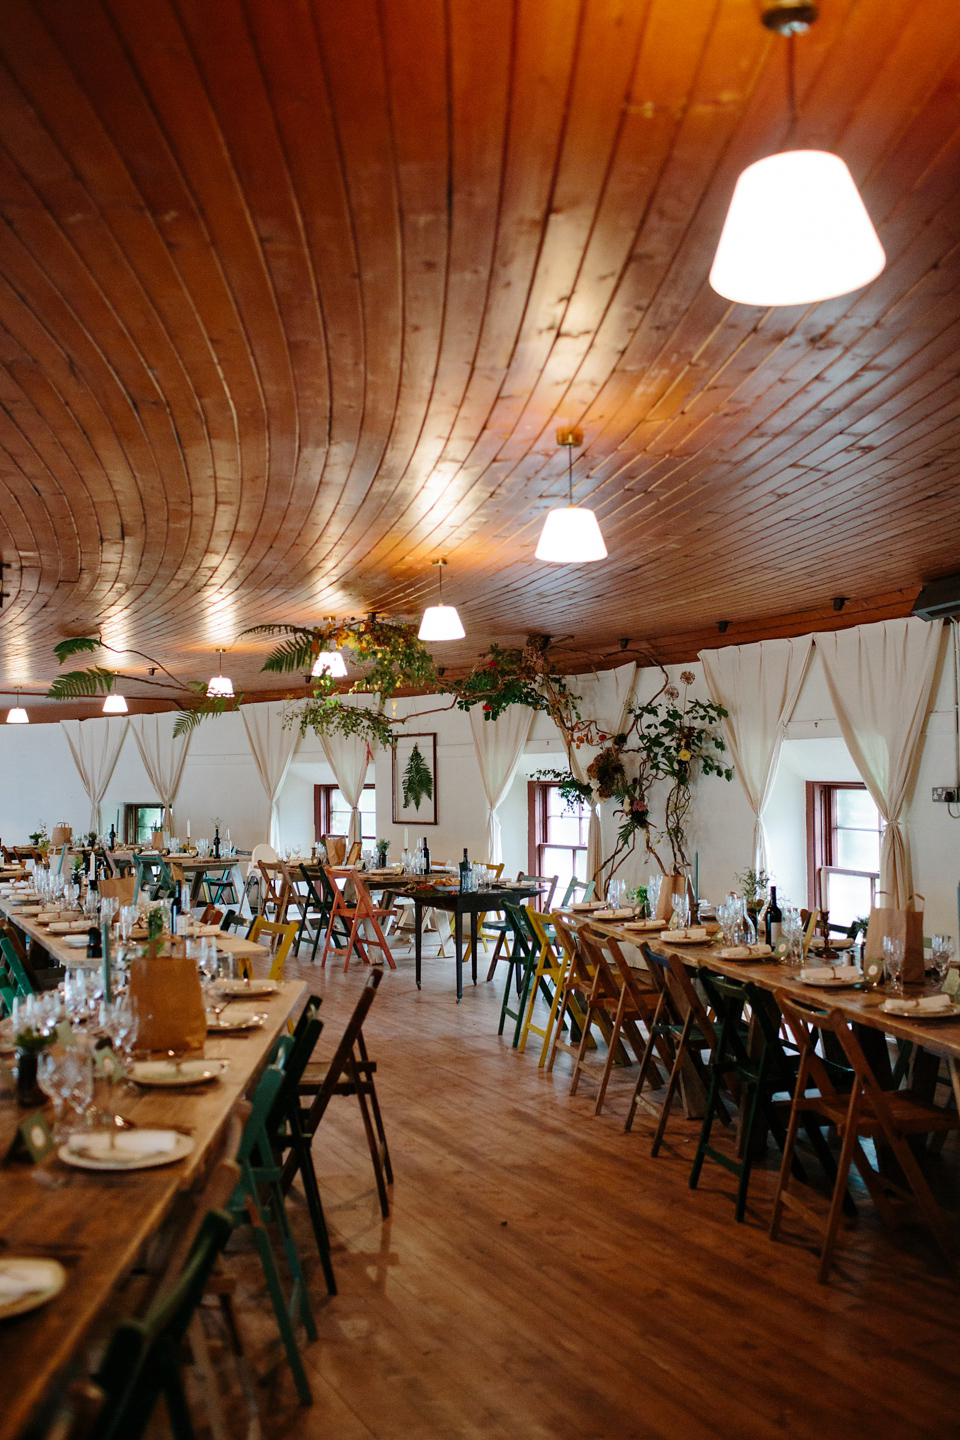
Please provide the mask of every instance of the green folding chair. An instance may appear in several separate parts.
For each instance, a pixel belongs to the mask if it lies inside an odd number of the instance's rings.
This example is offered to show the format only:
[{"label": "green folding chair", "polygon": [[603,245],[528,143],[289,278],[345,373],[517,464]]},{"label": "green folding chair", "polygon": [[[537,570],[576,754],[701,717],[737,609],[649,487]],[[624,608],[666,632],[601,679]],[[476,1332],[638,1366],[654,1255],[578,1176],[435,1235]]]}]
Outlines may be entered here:
[{"label": "green folding chair", "polygon": [[11,978],[17,995],[24,999],[35,993],[35,988],[32,984],[14,945],[8,935],[0,936],[0,948],[7,971]]}]

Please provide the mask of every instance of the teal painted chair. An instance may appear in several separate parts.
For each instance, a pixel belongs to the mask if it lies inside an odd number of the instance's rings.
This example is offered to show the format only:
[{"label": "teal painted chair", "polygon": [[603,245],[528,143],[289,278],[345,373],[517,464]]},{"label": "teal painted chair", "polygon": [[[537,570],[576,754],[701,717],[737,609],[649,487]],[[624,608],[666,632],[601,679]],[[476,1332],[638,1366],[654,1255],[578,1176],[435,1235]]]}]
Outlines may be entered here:
[{"label": "teal painted chair", "polygon": [[12,940],[5,935],[0,938],[0,951],[3,957],[3,962],[15,988],[15,993],[21,998],[26,998],[35,993],[34,988],[19,956]]}]

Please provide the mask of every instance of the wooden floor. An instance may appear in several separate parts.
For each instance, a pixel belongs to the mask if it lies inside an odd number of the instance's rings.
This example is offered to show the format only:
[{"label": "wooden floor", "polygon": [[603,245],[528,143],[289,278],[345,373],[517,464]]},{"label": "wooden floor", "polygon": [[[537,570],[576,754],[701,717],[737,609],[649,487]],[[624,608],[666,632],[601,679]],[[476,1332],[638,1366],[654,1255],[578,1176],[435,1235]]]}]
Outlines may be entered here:
[{"label": "wooden floor", "polygon": [[[396,1178],[391,1221],[381,1222],[358,1113],[353,1102],[339,1100],[316,1145],[317,1168],[334,1239],[339,1296],[327,1302],[302,1204],[293,1205],[296,1230],[309,1261],[320,1336],[305,1352],[316,1401],[309,1411],[298,1407],[250,1261],[241,1254],[241,1318],[255,1364],[265,1436],[326,1440],[713,1440],[947,1437],[959,1435],[960,1294],[924,1232],[913,1226],[886,1233],[867,1204],[845,1237],[831,1285],[817,1285],[812,1247],[796,1230],[775,1245],[766,1238],[774,1164],[755,1175],[746,1223],[733,1223],[732,1177],[709,1162],[696,1193],[687,1184],[697,1127],[677,1116],[660,1159],[650,1159],[651,1121],[639,1115],[632,1135],[622,1133],[630,1072],[616,1075],[603,1117],[593,1118],[592,1085],[569,1098],[569,1064],[561,1059],[552,1077],[538,1070],[535,1052],[520,1057],[496,1036],[500,985],[467,986],[461,1006],[455,1003],[451,961],[428,961],[421,993],[415,987],[411,960],[400,958],[398,971],[386,973],[368,1025]],[[333,1044],[366,973],[292,965],[324,999],[325,1037]],[[953,1136],[933,1169],[938,1188],[955,1211],[959,1157]]]}]

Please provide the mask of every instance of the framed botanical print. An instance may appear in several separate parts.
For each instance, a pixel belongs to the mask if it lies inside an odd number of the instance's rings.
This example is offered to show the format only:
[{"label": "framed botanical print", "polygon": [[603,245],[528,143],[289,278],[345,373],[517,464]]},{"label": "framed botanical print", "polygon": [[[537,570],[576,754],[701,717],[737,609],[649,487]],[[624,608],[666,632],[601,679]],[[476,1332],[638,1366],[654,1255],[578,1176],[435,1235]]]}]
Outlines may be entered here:
[{"label": "framed botanical print", "polygon": [[407,825],[434,825],[438,823],[437,732],[426,732],[417,734],[405,733],[400,735],[393,750],[392,765],[393,797],[393,823]]}]

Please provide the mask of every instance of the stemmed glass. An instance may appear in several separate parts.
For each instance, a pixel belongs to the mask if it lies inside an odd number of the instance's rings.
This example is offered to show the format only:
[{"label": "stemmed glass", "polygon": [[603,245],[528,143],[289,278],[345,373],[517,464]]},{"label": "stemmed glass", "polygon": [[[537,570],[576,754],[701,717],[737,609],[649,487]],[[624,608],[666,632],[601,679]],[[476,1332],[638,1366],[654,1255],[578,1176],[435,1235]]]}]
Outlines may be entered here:
[{"label": "stemmed glass", "polygon": [[76,1050],[60,1045],[48,1047],[39,1055],[37,1077],[40,1087],[54,1104],[54,1120],[53,1133],[55,1141],[62,1143],[67,1137],[67,1132],[63,1124],[63,1110],[74,1084],[75,1058]]},{"label": "stemmed glass", "polygon": [[931,942],[933,965],[941,991],[946,979],[955,949],[953,938],[946,935],[934,935]]},{"label": "stemmed glass", "polygon": [[882,948],[884,959],[887,985],[893,994],[903,994],[902,971],[904,957],[904,942],[902,938],[889,936],[884,936],[882,942]]},{"label": "stemmed glass", "polygon": [[647,891],[648,907],[651,917],[656,916],[662,883],[662,876],[658,873],[654,872],[649,875],[647,885]]},{"label": "stemmed glass", "polygon": [[686,929],[689,925],[690,912],[689,907],[689,895],[684,891],[679,894],[672,895],[672,914],[669,929]]}]

